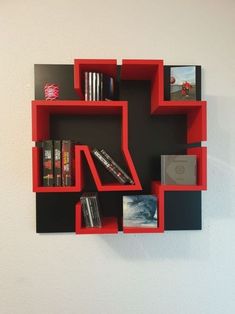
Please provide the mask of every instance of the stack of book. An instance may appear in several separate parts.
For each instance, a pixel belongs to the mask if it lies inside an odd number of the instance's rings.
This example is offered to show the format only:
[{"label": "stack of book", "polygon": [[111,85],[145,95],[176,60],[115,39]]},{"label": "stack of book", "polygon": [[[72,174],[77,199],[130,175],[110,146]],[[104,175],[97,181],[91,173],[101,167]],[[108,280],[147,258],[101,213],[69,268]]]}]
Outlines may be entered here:
[{"label": "stack of book", "polygon": [[108,170],[119,183],[124,184],[134,184],[134,182],[128,175],[114,160],[104,149],[98,150],[97,148],[93,148],[95,149],[92,149],[92,153],[101,164]]},{"label": "stack of book", "polygon": [[92,101],[109,100],[113,100],[114,98],[114,78],[106,75],[102,73],[94,72],[85,72],[84,86],[85,98],[86,101]]},{"label": "stack of book", "polygon": [[58,187],[59,186],[72,186],[74,179],[74,143],[70,140],[46,140],[39,143],[38,146],[42,148],[42,156],[43,178],[42,183],[43,181],[43,186],[49,187],[54,186]]},{"label": "stack of book", "polygon": [[84,223],[86,227],[100,227],[102,226],[101,222],[99,204],[97,194],[98,193],[89,192],[91,193],[85,193],[81,196],[80,200],[81,202],[81,206],[83,214],[84,219]]}]

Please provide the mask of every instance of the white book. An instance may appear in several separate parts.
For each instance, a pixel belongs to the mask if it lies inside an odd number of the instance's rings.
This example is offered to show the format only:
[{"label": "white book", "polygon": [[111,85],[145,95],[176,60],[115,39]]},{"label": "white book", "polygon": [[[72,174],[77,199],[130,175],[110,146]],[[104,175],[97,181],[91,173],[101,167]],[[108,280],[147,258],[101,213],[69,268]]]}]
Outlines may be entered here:
[{"label": "white book", "polygon": [[89,72],[88,85],[88,100],[92,100],[92,72]]},{"label": "white book", "polygon": [[87,77],[89,76],[87,71],[86,73],[85,71],[85,101],[89,100],[88,97],[88,88],[89,90],[88,82],[89,78]]}]

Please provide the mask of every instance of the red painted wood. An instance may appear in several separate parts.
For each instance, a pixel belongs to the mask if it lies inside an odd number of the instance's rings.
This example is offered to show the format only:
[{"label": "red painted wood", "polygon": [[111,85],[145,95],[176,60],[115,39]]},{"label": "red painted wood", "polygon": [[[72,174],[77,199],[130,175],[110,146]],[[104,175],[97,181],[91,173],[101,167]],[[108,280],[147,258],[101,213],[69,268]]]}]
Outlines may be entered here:
[{"label": "red painted wood", "polygon": [[83,85],[84,77],[84,73],[87,72],[100,72],[116,79],[117,75],[117,60],[113,59],[75,59],[74,62],[74,87],[76,91],[81,99],[84,99]]},{"label": "red painted wood", "polygon": [[190,143],[198,142],[207,140],[207,133],[206,124],[207,126],[206,119],[206,102],[201,102],[201,106],[197,109],[189,111],[187,115],[187,142]]},{"label": "red painted wood", "polygon": [[75,230],[76,234],[114,234],[118,233],[118,227],[117,218],[115,217],[103,217],[102,220],[102,227],[98,228],[94,227],[95,228],[86,228],[86,227],[82,225],[82,215],[81,204],[79,201],[76,205],[75,210]]},{"label": "red painted wood", "polygon": [[198,185],[200,188],[200,190],[206,190],[207,188],[207,148],[205,147],[195,147],[187,150],[187,154],[192,155],[196,155],[197,157],[197,173]]},{"label": "red painted wood", "polygon": [[84,185],[81,163],[81,151],[86,158],[98,190],[99,191],[134,191],[142,189],[135,167],[128,149],[128,105],[126,101],[96,101],[98,102],[90,101],[64,101],[58,100],[52,101],[38,100],[32,102],[33,122],[33,141],[39,141],[51,138],[50,137],[49,130],[49,118],[51,114],[56,114],[60,113],[67,114],[97,114],[95,115],[108,114],[121,115],[122,119],[122,151],[134,183],[133,185],[125,185],[112,183],[110,184],[103,184],[97,171],[89,150],[88,146],[79,146],[75,148],[75,176],[76,182],[74,187],[45,187],[35,186],[34,188],[36,192],[50,192],[81,191]]}]

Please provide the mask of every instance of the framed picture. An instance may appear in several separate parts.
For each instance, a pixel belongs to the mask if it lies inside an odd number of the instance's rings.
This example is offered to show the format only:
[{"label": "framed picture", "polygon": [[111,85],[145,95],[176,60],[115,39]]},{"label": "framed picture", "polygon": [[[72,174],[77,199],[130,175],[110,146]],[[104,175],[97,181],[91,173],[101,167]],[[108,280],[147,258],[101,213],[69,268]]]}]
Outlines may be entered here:
[{"label": "framed picture", "polygon": [[170,65],[172,66],[164,66],[164,81],[165,85],[164,92],[165,100],[180,101],[186,101],[201,100],[201,66],[190,65],[184,66],[176,66]]}]

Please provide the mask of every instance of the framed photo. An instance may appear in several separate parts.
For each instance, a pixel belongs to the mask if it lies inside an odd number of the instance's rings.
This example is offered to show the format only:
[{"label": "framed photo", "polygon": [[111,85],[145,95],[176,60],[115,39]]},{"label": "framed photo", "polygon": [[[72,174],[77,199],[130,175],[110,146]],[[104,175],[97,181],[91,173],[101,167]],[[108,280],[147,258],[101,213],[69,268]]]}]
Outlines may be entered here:
[{"label": "framed photo", "polygon": [[165,100],[180,101],[188,101],[201,100],[201,66],[190,65],[184,66],[176,66],[170,65],[172,66],[164,66],[164,81],[165,85],[164,92]]},{"label": "framed photo", "polygon": [[157,228],[158,215],[157,208],[157,197],[154,195],[131,195],[127,196],[123,196],[123,226],[126,227],[153,227]]}]

